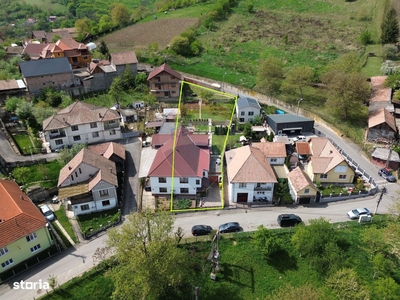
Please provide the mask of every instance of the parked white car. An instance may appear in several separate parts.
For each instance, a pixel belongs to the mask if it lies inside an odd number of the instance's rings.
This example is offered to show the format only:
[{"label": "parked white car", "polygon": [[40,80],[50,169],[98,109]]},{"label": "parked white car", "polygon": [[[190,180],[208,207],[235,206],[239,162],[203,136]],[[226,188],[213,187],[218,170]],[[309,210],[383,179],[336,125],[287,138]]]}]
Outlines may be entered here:
[{"label": "parked white car", "polygon": [[372,212],[367,208],[358,208],[356,209],[350,210],[347,214],[348,217],[353,220],[353,219],[357,219],[362,215],[372,215]]}]

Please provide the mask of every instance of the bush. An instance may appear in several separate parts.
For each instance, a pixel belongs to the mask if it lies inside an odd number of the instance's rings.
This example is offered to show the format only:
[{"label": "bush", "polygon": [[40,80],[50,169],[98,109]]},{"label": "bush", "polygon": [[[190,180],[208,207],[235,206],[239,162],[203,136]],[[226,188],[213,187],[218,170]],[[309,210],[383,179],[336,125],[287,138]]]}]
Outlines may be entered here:
[{"label": "bush", "polygon": [[192,203],[193,202],[189,199],[180,199],[176,201],[176,207],[179,209],[187,209],[191,207]]},{"label": "bush", "polygon": [[372,43],[372,40],[371,33],[367,30],[365,31],[361,34],[360,39],[362,45],[367,45]]}]

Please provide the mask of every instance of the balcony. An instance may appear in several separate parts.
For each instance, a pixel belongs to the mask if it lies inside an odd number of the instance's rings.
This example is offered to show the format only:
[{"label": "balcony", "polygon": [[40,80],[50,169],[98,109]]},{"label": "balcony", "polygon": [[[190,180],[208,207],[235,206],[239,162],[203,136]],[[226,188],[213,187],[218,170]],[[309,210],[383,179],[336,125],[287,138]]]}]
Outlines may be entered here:
[{"label": "balcony", "polygon": [[116,121],[116,122],[112,124],[106,123],[104,123],[104,128],[105,130],[109,129],[118,128],[120,127],[120,125],[119,121]]},{"label": "balcony", "polygon": [[61,133],[57,134],[50,134],[49,137],[51,139],[56,139],[66,137],[66,134],[64,133]]},{"label": "balcony", "polygon": [[269,186],[262,186],[260,187],[256,187],[255,186],[254,191],[272,191],[272,188]]}]

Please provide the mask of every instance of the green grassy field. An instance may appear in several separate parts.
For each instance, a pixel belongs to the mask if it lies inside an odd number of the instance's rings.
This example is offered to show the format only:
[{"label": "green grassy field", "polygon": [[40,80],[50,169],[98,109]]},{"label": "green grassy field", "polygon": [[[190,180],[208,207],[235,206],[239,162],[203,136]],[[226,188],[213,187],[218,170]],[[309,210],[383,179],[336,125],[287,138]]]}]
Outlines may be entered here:
[{"label": "green grassy field", "polygon": [[26,174],[26,186],[34,185],[32,184],[36,183],[40,183],[40,187],[50,188],[55,187],[57,183],[60,171],[62,167],[60,165],[58,161],[52,161],[45,164],[39,164],[28,166],[23,168],[28,168],[29,171]]},{"label": "green grassy field", "polygon": [[57,219],[75,243],[79,242],[78,241],[73,229],[73,228],[68,218],[65,213],[65,210],[64,205],[61,205],[59,210],[58,210],[54,212],[56,216]]},{"label": "green grassy field", "polygon": [[82,233],[87,234],[88,234],[92,231],[91,230],[95,231],[101,228],[106,226],[110,223],[116,222],[118,219],[119,214],[120,216],[120,210],[115,208],[115,209],[108,210],[96,213],[89,214],[85,215],[80,215],[77,219],[79,223]]},{"label": "green grassy field", "polygon": [[13,137],[15,141],[19,147],[21,149],[22,153],[26,155],[31,154],[31,149],[33,154],[37,153],[37,150],[32,143],[27,133],[23,134],[14,134]]},{"label": "green grassy field", "polygon": [[38,6],[39,7],[45,8],[46,11],[49,11],[61,13],[66,13],[67,11],[67,7],[55,1],[51,0],[23,0],[18,2],[29,4],[28,5]]}]

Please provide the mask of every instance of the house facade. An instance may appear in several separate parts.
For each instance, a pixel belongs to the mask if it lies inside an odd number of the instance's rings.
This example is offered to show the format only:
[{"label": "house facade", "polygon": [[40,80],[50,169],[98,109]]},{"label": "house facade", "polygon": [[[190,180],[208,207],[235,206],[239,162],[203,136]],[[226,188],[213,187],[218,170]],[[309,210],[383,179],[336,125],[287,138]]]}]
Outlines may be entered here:
[{"label": "house facade", "polygon": [[288,180],[289,190],[292,198],[296,204],[305,204],[314,203],[317,198],[318,189],[308,176],[300,167],[297,167],[291,171],[288,175]]},{"label": "house facade", "polygon": [[308,141],[311,152],[311,156],[308,160],[305,166],[305,171],[313,183],[319,183],[323,184],[330,183],[341,184],[352,183],[355,175],[354,170],[351,168],[343,157],[327,138],[312,138]]},{"label": "house facade", "polygon": [[174,70],[168,65],[164,63],[164,64],[150,72],[148,79],[150,91],[157,99],[176,99],[179,97],[180,89],[180,83],[183,78],[182,75]]},{"label": "house facade", "polygon": [[67,58],[59,58],[55,59],[43,59],[20,62],[19,65],[23,80],[30,94],[38,95],[44,89],[48,87],[53,87],[58,90],[67,89],[74,85],[80,85],[80,80],[75,80],[71,66]]},{"label": "house facade", "polygon": [[0,207],[2,208],[0,211],[0,273],[6,272],[12,268],[43,251],[53,245],[53,240],[48,229],[46,218],[33,203],[28,196],[24,194],[15,182],[6,180],[0,180]]},{"label": "house facade", "polygon": [[253,121],[255,117],[259,116],[261,112],[261,107],[257,100],[249,97],[246,97],[242,95],[240,95],[236,103],[236,117],[239,123],[246,123],[250,121],[251,122]]},{"label": "house facade", "polygon": [[120,117],[117,111],[108,108],[100,107],[78,101],[59,111],[59,112],[43,121],[43,129],[46,141],[49,143],[51,149],[54,150],[66,146],[70,146],[79,143],[91,144],[120,139],[121,138]]},{"label": "house facade", "polygon": [[367,139],[368,141],[377,142],[391,143],[397,135],[397,131],[396,122],[394,115],[389,112],[386,108],[380,108],[370,113],[368,121],[368,128]]},{"label": "house facade", "polygon": [[59,199],[64,199],[67,204],[67,209],[73,212],[75,216],[82,214],[86,214],[114,208],[118,205],[117,192],[118,181],[117,178],[117,172],[115,163],[105,157],[94,153],[90,150],[84,148],[69,162],[61,169],[57,186],[59,190],[58,195]]},{"label": "house facade", "polygon": [[274,185],[277,181],[276,177],[272,168],[266,157],[260,149],[248,145],[224,152],[227,165],[228,188],[229,198],[232,203],[241,203],[257,201],[261,200],[272,201],[273,197]]},{"label": "house facade", "polygon": [[[151,191],[153,195],[163,195],[167,196],[172,193],[175,195],[195,195],[201,190],[208,187],[208,176],[210,164],[210,152],[208,146],[208,135],[199,135],[191,133],[187,129],[180,127],[176,133],[176,145],[174,148],[174,134],[167,134],[168,138],[163,145],[159,147],[149,170],[148,175],[150,179]],[[171,150],[175,148],[175,153]]]}]

